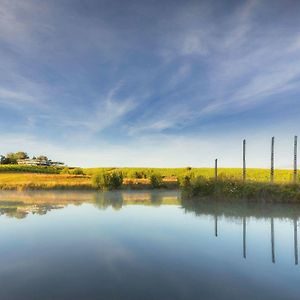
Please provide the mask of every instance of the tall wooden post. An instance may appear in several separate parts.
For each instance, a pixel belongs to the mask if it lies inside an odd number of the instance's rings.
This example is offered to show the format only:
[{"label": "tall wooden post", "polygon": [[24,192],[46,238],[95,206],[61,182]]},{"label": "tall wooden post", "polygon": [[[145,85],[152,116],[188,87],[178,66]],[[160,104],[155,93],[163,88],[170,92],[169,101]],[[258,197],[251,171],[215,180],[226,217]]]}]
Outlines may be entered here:
[{"label": "tall wooden post", "polygon": [[246,219],[244,216],[243,221],[243,256],[246,260]]},{"label": "tall wooden post", "polygon": [[243,143],[243,181],[247,180],[246,179],[246,141],[244,138]]},{"label": "tall wooden post", "polygon": [[295,136],[294,139],[294,184],[296,184],[297,180],[297,136]]},{"label": "tall wooden post", "polygon": [[297,220],[295,217],[294,222],[294,251],[295,261],[295,265],[298,265],[298,244],[297,229]]},{"label": "tall wooden post", "polygon": [[215,159],[215,180],[219,179],[218,178],[218,159]]},{"label": "tall wooden post", "polygon": [[271,144],[271,167],[270,176],[270,180],[273,184],[274,180],[274,139],[276,138],[272,137]]},{"label": "tall wooden post", "polygon": [[275,245],[274,230],[274,221],[272,217],[271,218],[271,243],[272,259],[272,263],[275,263]]}]

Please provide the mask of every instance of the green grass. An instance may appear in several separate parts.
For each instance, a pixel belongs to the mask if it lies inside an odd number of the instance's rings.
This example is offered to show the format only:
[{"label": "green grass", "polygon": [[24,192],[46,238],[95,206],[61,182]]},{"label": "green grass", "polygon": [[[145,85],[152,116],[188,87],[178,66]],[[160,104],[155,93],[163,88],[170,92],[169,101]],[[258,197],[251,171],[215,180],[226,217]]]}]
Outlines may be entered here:
[{"label": "green grass", "polygon": [[266,182],[245,181],[229,179],[213,180],[215,179],[207,179],[203,177],[195,177],[197,178],[188,179],[182,182],[181,181],[181,186],[184,198],[199,198],[197,200],[211,198],[215,200],[239,200],[279,203],[300,203],[300,185],[298,184],[285,183],[277,184]]},{"label": "green grass", "polygon": [[34,173],[53,174],[59,174],[62,169],[61,167],[57,167],[39,166],[27,166],[14,164],[8,165],[0,165],[0,173]]},{"label": "green grass", "polygon": [[[63,174],[59,174],[63,168],[47,167],[24,166],[16,165],[0,165],[0,189],[4,190],[43,189],[94,189],[91,178],[95,174],[102,172],[122,172],[124,179],[122,188],[133,189],[147,189],[151,188],[151,178],[154,174],[163,177],[163,186],[174,189],[178,187],[178,181],[187,176],[194,178],[201,176],[207,180],[214,178],[214,168],[116,168],[112,167],[100,168],[87,168],[83,169],[85,175]],[[270,171],[267,169],[247,169],[247,184],[254,183],[261,184],[259,183],[267,184],[270,179]],[[218,171],[220,181],[224,181],[237,182],[241,180],[242,176],[242,169],[236,168],[220,168]],[[275,170],[275,183],[286,186],[292,182],[293,174],[293,170]],[[300,185],[300,180],[297,181]]]},{"label": "green grass", "polygon": [[[194,177],[201,176],[208,179],[214,177],[214,168],[192,168],[190,171],[186,168],[112,168],[90,168],[84,169],[84,173],[91,175],[103,171],[114,171],[123,172],[125,178],[137,178],[137,176],[150,179],[152,174],[160,174],[163,178],[170,177],[180,178],[188,174],[193,174]],[[247,171],[247,181],[266,182],[270,181],[270,169],[249,168]],[[242,168],[218,168],[218,176],[221,178],[228,178],[236,180],[242,179]],[[275,170],[275,182],[280,183],[287,183],[292,181],[293,177],[293,170]],[[300,176],[298,180],[300,183]]]},{"label": "green grass", "polygon": [[[104,168],[84,168],[83,170],[85,174],[91,176],[100,172],[111,172],[113,171],[122,172],[125,178],[134,179],[139,178],[150,179],[152,174],[158,174],[165,178],[180,178],[188,174],[191,174],[196,177],[201,176],[207,178],[214,178],[214,168],[193,168],[189,169],[185,168],[126,168],[106,167]],[[20,165],[0,165],[0,173],[31,173],[54,174],[59,174],[63,168],[59,167],[24,166]],[[270,179],[270,170],[268,169],[249,168],[247,171],[247,181],[264,182],[268,182]],[[228,178],[236,180],[240,180],[242,177],[242,168],[218,168],[218,174],[220,178]],[[293,175],[293,170],[275,170],[275,182],[282,183],[287,183],[292,181]],[[300,183],[300,176],[299,178],[298,177]]]}]

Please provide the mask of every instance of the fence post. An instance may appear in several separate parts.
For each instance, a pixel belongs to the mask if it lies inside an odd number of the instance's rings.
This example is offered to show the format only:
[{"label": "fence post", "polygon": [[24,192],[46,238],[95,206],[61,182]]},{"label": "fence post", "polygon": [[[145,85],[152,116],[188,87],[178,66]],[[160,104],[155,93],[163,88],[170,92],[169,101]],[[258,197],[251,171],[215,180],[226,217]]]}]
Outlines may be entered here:
[{"label": "fence post", "polygon": [[294,139],[294,182],[296,185],[297,179],[297,136],[295,136]]},{"label": "fence post", "polygon": [[214,218],[215,228],[215,237],[218,237],[218,217],[216,214]]},{"label": "fence post", "polygon": [[270,180],[273,184],[274,180],[274,139],[275,139],[273,135],[271,142],[271,167],[270,176]]},{"label": "fence post", "polygon": [[243,217],[243,256],[246,260],[246,217]]},{"label": "fence post", "polygon": [[218,178],[218,159],[215,159],[215,180],[219,179]]},{"label": "fence post", "polygon": [[274,230],[274,221],[272,216],[271,219],[271,245],[272,259],[272,263],[275,263],[275,245]]},{"label": "fence post", "polygon": [[243,181],[247,180],[246,179],[246,141],[244,138],[243,143]]},{"label": "fence post", "polygon": [[294,251],[295,261],[295,265],[298,265],[298,244],[297,229],[297,220],[295,217],[293,221],[294,225]]}]

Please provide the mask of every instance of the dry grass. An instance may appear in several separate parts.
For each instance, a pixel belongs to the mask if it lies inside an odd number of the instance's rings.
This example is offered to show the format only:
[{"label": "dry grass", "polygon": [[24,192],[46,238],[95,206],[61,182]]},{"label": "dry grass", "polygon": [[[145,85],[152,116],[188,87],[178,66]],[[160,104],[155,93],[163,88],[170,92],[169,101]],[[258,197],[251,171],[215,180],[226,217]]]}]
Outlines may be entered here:
[{"label": "dry grass", "polygon": [[[87,175],[80,175],[58,174],[47,174],[25,173],[0,173],[0,190],[34,190],[43,189],[47,190],[56,189],[85,189],[90,190],[94,189],[91,180],[91,176]],[[149,179],[124,179],[124,186],[129,188],[138,189],[150,188],[150,183]],[[177,178],[166,178],[165,181],[170,187],[177,186]]]},{"label": "dry grass", "polygon": [[22,173],[2,173],[0,176],[0,189],[5,190],[15,190],[38,189],[92,189],[90,176],[63,175],[59,174],[44,174]]}]

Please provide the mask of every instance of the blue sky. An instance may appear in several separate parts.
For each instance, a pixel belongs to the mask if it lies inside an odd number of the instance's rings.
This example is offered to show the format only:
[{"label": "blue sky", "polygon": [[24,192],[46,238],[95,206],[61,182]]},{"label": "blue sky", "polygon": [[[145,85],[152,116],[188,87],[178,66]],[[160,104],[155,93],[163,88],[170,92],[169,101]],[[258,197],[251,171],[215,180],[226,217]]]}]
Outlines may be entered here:
[{"label": "blue sky", "polygon": [[293,136],[300,133],[300,3],[296,1],[180,1],[172,0],[158,1],[52,0],[48,1],[28,0],[0,0],[0,153],[23,150],[31,154],[46,154],[51,158],[64,161],[69,165],[92,166],[212,166],[214,158],[219,157],[220,166],[240,166],[242,139],[246,138],[248,142],[248,166],[265,167],[269,165],[270,138],[274,135],[276,139],[276,166],[283,168],[292,167],[292,150]]}]

